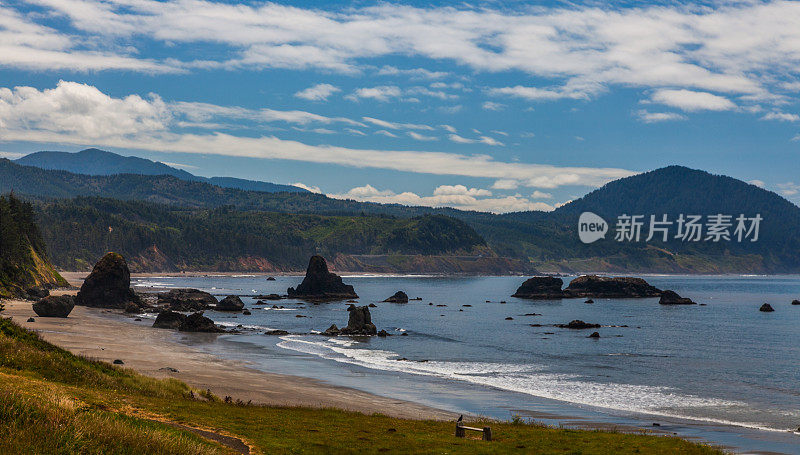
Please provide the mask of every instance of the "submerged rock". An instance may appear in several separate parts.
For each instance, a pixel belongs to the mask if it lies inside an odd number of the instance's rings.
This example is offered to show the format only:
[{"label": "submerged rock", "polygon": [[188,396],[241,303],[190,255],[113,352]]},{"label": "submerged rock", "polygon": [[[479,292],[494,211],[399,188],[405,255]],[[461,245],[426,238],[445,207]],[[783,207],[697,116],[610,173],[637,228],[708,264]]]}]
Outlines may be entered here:
[{"label": "submerged rock", "polygon": [[195,289],[173,289],[166,292],[159,293],[157,303],[165,306],[174,311],[182,311],[186,312],[193,311],[199,311],[208,309],[217,304],[217,299],[210,294],[206,292]]},{"label": "submerged rock", "polygon": [[216,326],[212,320],[204,316],[202,312],[197,312],[185,317],[185,318],[178,327],[178,331],[189,332],[208,332],[213,333],[225,331]]},{"label": "submerged rock", "polygon": [[270,276],[266,278],[266,281],[276,281],[276,279],[274,277]]},{"label": "submerged rock", "polygon": [[284,330],[277,329],[275,330],[270,330],[265,332],[265,335],[278,336],[288,335],[289,333],[288,331]]},{"label": "submerged rock", "polygon": [[378,332],[376,326],[372,323],[369,308],[366,306],[357,307],[351,303],[348,308],[349,316],[348,325],[340,331],[342,334],[353,335],[374,335]]},{"label": "submerged rock", "polygon": [[240,311],[244,309],[244,304],[238,296],[230,295],[218,302],[215,308],[218,311]]},{"label": "submerged rock", "polygon": [[159,313],[156,318],[154,322],[152,327],[156,328],[171,329],[177,329],[180,325],[186,318],[186,316],[182,314],[169,310],[164,310]]},{"label": "submerged rock", "polygon": [[799,300],[796,299],[791,302],[791,305],[800,305],[800,300]]},{"label": "submerged rock", "polygon": [[661,297],[662,291],[649,284],[644,280],[640,278],[630,277],[606,277],[594,275],[585,275],[573,279],[563,292],[565,297],[619,298],[632,298]]},{"label": "submerged rock", "polygon": [[775,311],[772,306],[768,303],[764,303],[759,309],[759,311],[764,312],[773,312]]},{"label": "submerged rock", "polygon": [[91,273],[84,281],[75,299],[75,304],[92,307],[124,309],[128,302],[140,303],[140,299],[130,287],[130,273],[125,259],[118,253],[109,252],[96,263]]},{"label": "submerged rock", "polygon": [[397,291],[395,294],[383,301],[385,302],[396,303],[408,303],[409,299],[407,294],[405,292],[401,291]]},{"label": "submerged rock", "polygon": [[331,336],[335,336],[340,334],[340,329],[334,324],[333,323],[330,327],[323,332],[323,335]]},{"label": "submerged rock", "polygon": [[355,292],[353,286],[344,284],[341,277],[329,271],[325,259],[319,255],[315,255],[310,259],[305,278],[297,288],[290,287],[287,291],[289,297],[310,300],[341,300],[359,298]]},{"label": "submerged rock", "polygon": [[598,324],[588,323],[581,320],[574,320],[566,324],[560,324],[556,325],[557,327],[571,329],[577,329],[598,328],[602,326]]},{"label": "submerged rock", "polygon": [[558,299],[563,298],[562,287],[564,281],[560,278],[548,276],[536,276],[528,279],[520,286],[512,297],[527,299]]},{"label": "submerged rock", "polygon": [[67,318],[74,307],[74,297],[67,295],[63,295],[61,296],[48,296],[38,301],[32,305],[34,312],[41,317],[52,317]]},{"label": "submerged rock", "polygon": [[679,295],[675,292],[671,290],[664,290],[659,301],[659,304],[666,305],[677,305],[695,304],[697,303],[688,298],[684,298]]},{"label": "submerged rock", "polygon": [[587,337],[589,338],[600,338],[600,336],[599,332],[594,332]]}]

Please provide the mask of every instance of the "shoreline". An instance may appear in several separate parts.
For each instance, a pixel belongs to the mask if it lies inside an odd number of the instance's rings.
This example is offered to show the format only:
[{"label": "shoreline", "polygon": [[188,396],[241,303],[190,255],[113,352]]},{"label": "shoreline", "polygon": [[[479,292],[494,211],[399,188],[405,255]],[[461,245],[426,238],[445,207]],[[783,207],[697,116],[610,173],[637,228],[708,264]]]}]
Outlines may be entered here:
[{"label": "shoreline", "polygon": [[[350,388],[332,385],[320,380],[303,377],[264,372],[247,366],[245,362],[223,359],[175,341],[174,336],[185,336],[207,341],[216,334],[186,334],[169,330],[146,327],[117,320],[112,314],[119,316],[116,311],[76,306],[68,318],[41,318],[35,315],[29,301],[7,300],[3,316],[12,318],[15,323],[37,332],[43,339],[75,354],[112,363],[116,358],[124,361],[124,366],[145,375],[158,378],[176,378],[200,390],[209,389],[216,395],[271,406],[334,408],[369,414],[379,413],[395,418],[437,420],[453,420],[458,417],[456,413],[412,402],[390,398]],[[32,316],[36,322],[25,322]],[[172,373],[167,368],[179,370]]]}]

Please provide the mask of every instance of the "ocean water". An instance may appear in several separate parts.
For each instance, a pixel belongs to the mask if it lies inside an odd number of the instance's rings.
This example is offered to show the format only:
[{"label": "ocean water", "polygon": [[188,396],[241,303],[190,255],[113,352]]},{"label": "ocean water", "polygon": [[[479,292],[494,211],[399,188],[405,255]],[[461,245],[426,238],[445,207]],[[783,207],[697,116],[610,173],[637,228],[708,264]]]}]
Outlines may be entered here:
[{"label": "ocean water", "polygon": [[[355,287],[361,305],[376,303],[371,310],[373,322],[393,337],[328,337],[318,334],[332,324],[346,327],[348,316],[345,301],[315,305],[295,300],[270,301],[265,307],[253,306],[255,299],[242,297],[252,316],[209,311],[205,314],[223,325],[247,329],[240,335],[223,335],[215,342],[199,341],[190,334],[175,334],[181,342],[192,343],[215,354],[238,358],[266,371],[312,377],[333,383],[458,411],[507,419],[517,414],[556,424],[573,424],[589,421],[653,428],[652,422],[659,422],[657,429],[732,447],[743,452],[763,450],[800,454],[800,436],[790,432],[800,427],[800,307],[789,304],[800,297],[800,276],[648,276],[647,281],[661,289],[672,289],[706,306],[661,306],[656,299],[596,299],[592,305],[581,299],[530,301],[510,297],[525,277],[347,276],[344,280]],[[193,287],[216,295],[282,293],[302,279],[285,275],[269,282],[262,276],[227,276],[134,278],[133,285],[140,291],[157,288]],[[423,300],[400,304],[380,302],[399,289]],[[603,325],[600,329],[576,330],[553,327],[577,319]],[[283,329],[292,333],[285,336],[264,336],[267,329]],[[757,309],[768,301],[777,311],[765,314]],[[601,334],[599,339],[587,338],[595,330]]]}]

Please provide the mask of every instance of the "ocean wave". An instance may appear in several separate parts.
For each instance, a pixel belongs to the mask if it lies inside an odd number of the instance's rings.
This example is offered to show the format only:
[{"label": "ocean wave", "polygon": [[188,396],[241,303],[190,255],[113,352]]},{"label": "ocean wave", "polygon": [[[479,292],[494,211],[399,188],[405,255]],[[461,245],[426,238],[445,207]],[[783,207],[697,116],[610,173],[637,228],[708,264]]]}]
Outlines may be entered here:
[{"label": "ocean wave", "polygon": [[683,394],[672,387],[599,382],[588,380],[580,374],[554,373],[546,371],[545,365],[487,362],[431,361],[400,360],[401,356],[393,351],[359,348],[360,341],[342,338],[314,340],[298,335],[281,336],[277,347],[304,353],[339,362],[385,371],[400,372],[456,380],[549,399],[618,411],[646,414],[773,431],[787,431],[759,423],[737,421],[714,416],[724,415],[726,410],[746,409],[751,407],[745,402]]}]

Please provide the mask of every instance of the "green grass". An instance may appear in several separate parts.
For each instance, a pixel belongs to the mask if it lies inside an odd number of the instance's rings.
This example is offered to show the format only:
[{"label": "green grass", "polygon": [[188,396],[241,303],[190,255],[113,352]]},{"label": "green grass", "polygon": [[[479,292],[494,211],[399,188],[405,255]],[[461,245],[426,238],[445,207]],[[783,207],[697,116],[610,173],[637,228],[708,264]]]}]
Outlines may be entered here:
[{"label": "green grass", "polygon": [[610,454],[643,453],[719,454],[718,450],[671,437],[551,428],[522,422],[490,422],[495,440],[459,439],[453,436],[454,424],[450,422],[407,420],[328,409],[255,406],[227,402],[201,393],[176,380],[159,380],[140,375],[132,371],[73,355],[42,340],[34,333],[20,327],[9,320],[0,318],[0,453],[136,453],[194,454],[235,453],[228,448],[182,429],[161,422],[171,422],[239,438],[250,446],[255,453],[269,454],[278,453],[475,453]]}]

